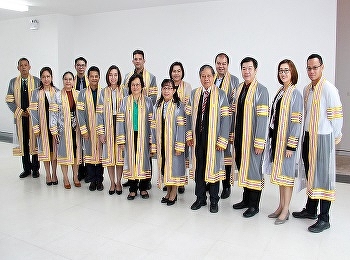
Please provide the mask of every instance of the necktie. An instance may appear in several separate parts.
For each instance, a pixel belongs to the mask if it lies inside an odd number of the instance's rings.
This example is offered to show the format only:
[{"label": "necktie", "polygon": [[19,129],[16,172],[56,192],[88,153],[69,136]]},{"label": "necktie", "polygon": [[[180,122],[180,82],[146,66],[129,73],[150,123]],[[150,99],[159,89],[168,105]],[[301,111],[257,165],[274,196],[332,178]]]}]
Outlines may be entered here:
[{"label": "necktie", "polygon": [[206,107],[208,99],[209,93],[207,90],[205,92],[204,90],[203,96],[202,109],[202,113],[201,128],[201,132],[203,129],[203,121]]},{"label": "necktie", "polygon": [[82,90],[84,87],[83,82],[83,78],[80,78],[80,81],[79,90]]},{"label": "necktie", "polygon": [[21,103],[22,109],[27,109],[29,105],[28,89],[27,84],[27,79],[22,79],[22,99],[21,97],[22,101],[22,105]]}]

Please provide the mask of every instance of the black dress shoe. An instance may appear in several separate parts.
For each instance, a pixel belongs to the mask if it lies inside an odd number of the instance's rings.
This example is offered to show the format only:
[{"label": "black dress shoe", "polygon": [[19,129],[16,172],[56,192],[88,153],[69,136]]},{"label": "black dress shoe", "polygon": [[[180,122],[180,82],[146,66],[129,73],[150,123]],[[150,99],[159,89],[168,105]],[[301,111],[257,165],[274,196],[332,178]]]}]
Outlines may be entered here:
[{"label": "black dress shoe", "polygon": [[216,203],[211,203],[210,206],[210,212],[213,213],[217,213],[218,211],[218,204]]},{"label": "black dress shoe", "polygon": [[317,219],[317,215],[316,214],[312,214],[308,212],[307,212],[306,208],[303,208],[303,210],[299,212],[294,212],[292,213],[293,217],[297,218],[306,219],[304,218],[311,219]]},{"label": "black dress shoe", "polygon": [[121,185],[124,187],[129,187],[130,185],[130,183],[128,179],[126,182]]},{"label": "black dress shoe", "polygon": [[225,199],[229,197],[231,193],[231,188],[224,188],[222,191],[220,198],[223,199]]},{"label": "black dress shoe", "polygon": [[34,178],[38,178],[40,176],[39,171],[33,171],[32,176]]},{"label": "black dress shoe", "polygon": [[20,178],[24,178],[30,175],[31,174],[30,171],[28,172],[25,171],[23,172],[19,175]]},{"label": "black dress shoe", "polygon": [[177,200],[177,194],[175,198],[173,199],[175,200],[172,200],[168,199],[167,203],[167,207],[168,206],[174,205]]},{"label": "black dress shoe", "polygon": [[104,188],[104,186],[102,182],[97,182],[96,185],[96,187],[98,191],[102,191]]},{"label": "black dress shoe", "polygon": [[148,181],[146,185],[147,185],[146,188],[146,190],[150,190],[152,187],[151,181]]},{"label": "black dress shoe", "polygon": [[179,186],[178,189],[179,194],[183,194],[185,191],[185,187],[183,186]]},{"label": "black dress shoe", "polygon": [[145,192],[147,193],[141,194],[140,192],[140,194],[143,200],[144,199],[148,199],[149,197],[149,195],[147,191]]},{"label": "black dress shoe", "polygon": [[131,195],[131,191],[127,197],[127,200],[134,200],[136,195],[138,194],[135,192],[135,195]]},{"label": "black dress shoe", "polygon": [[248,205],[244,203],[246,202],[242,201],[233,205],[233,209],[241,209],[248,208]]},{"label": "black dress shoe", "polygon": [[317,222],[309,227],[308,228],[309,231],[313,233],[319,233],[329,228],[330,228],[330,223],[328,222],[326,222],[322,220],[318,220]]},{"label": "black dress shoe", "polygon": [[91,182],[89,186],[89,190],[91,191],[95,191],[97,187],[96,182]]},{"label": "black dress shoe", "polygon": [[169,200],[169,198],[163,197],[162,196],[161,203],[167,203]]},{"label": "black dress shoe", "polygon": [[191,209],[193,210],[197,210],[201,208],[202,206],[206,206],[207,204],[207,202],[205,201],[201,201],[197,200],[192,204]]},{"label": "black dress shoe", "polygon": [[167,186],[164,186],[162,190],[165,191],[167,191]]},{"label": "black dress shoe", "polygon": [[250,207],[243,213],[243,216],[246,218],[254,217],[252,216],[256,215],[259,211],[259,209],[258,208]]}]

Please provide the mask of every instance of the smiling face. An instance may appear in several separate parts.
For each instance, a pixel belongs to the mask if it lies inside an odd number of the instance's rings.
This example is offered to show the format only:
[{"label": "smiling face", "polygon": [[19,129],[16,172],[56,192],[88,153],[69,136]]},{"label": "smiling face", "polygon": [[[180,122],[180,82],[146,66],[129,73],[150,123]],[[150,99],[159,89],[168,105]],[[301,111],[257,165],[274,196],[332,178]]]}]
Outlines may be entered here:
[{"label": "smiling face", "polygon": [[307,72],[308,76],[312,82],[313,85],[317,84],[317,83],[320,79],[322,76],[323,71],[324,67],[323,64],[321,64],[319,59],[317,58],[312,58],[314,59],[309,59],[307,62]]},{"label": "smiling face", "polygon": [[66,73],[63,78],[63,84],[65,89],[67,90],[71,90],[73,86],[74,80],[73,76],[69,73]]},{"label": "smiling face", "polygon": [[141,54],[135,54],[132,61],[134,65],[136,70],[139,72],[143,70],[144,68],[145,59],[144,58]]},{"label": "smiling face", "polygon": [[26,60],[21,60],[18,65],[17,68],[18,69],[20,73],[22,78],[27,78],[29,74],[29,70],[31,69],[31,66],[30,66],[28,61]]},{"label": "smiling face", "polygon": [[139,78],[135,78],[132,82],[131,80],[131,94],[135,97],[139,97],[141,94],[142,89],[141,82]]},{"label": "smiling face", "polygon": [[207,67],[203,69],[203,70],[200,74],[200,79],[202,86],[206,89],[207,89],[213,85],[214,81],[214,75],[212,74],[212,70],[209,68]]},{"label": "smiling face", "polygon": [[176,91],[176,89],[174,89],[171,83],[166,83],[162,88],[161,92],[165,102],[167,102],[173,98],[173,96]]},{"label": "smiling face", "polygon": [[52,81],[52,77],[50,73],[48,73],[50,72],[46,70],[44,71],[43,72],[41,76],[41,80],[43,84],[44,87],[48,87],[51,86]]},{"label": "smiling face", "polygon": [[220,77],[222,77],[227,73],[228,69],[228,62],[226,57],[224,56],[218,56],[215,63],[216,67],[216,70]]},{"label": "smiling face", "polygon": [[98,83],[100,78],[99,73],[96,71],[90,71],[89,76],[88,74],[89,86],[94,90],[98,87]]},{"label": "smiling face", "polygon": [[75,68],[79,77],[83,77],[81,76],[85,75],[86,67],[86,63],[82,60],[78,60],[76,64],[75,63]]},{"label": "smiling face", "polygon": [[254,68],[254,65],[252,61],[250,61],[242,64],[242,66],[241,70],[242,76],[246,85],[251,83],[254,79],[256,77],[257,69]]},{"label": "smiling face", "polygon": [[291,70],[288,64],[286,63],[284,63],[280,65],[279,70],[279,77],[281,81],[282,81],[284,86],[287,86],[291,84],[291,79],[292,75]]},{"label": "smiling face", "polygon": [[112,69],[109,73],[108,78],[111,85],[116,86],[118,81],[118,73],[117,69]]},{"label": "smiling face", "polygon": [[175,83],[176,83],[181,81],[183,76],[183,72],[180,66],[179,65],[175,65],[173,68],[173,69],[171,73],[171,77]]}]

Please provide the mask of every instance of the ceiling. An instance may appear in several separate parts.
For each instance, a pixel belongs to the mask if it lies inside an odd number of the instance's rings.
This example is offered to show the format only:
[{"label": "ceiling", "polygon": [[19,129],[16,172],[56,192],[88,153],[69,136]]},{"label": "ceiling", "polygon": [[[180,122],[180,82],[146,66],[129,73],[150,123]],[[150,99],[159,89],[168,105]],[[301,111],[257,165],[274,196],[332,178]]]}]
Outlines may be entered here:
[{"label": "ceiling", "polygon": [[51,14],[59,14],[76,16],[115,11],[134,9],[161,6],[173,5],[189,3],[205,2],[201,0],[96,0],[46,0],[0,0],[5,2],[7,1],[27,4],[29,7],[29,12],[19,12],[0,9],[0,21],[20,18]]}]

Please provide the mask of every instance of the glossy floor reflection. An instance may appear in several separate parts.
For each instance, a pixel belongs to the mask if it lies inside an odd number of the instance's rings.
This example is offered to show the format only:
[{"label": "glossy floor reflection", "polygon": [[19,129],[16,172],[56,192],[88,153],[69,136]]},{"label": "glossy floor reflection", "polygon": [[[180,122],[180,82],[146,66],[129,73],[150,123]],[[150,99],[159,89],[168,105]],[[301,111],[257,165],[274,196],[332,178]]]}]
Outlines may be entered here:
[{"label": "glossy floor reflection", "polygon": [[[233,187],[231,197],[219,202],[219,213],[212,215],[206,206],[195,212],[189,209],[195,199],[193,181],[187,186],[184,194],[178,196],[178,200],[174,206],[161,205],[160,200],[164,193],[156,188],[154,178],[149,200],[144,200],[137,196],[134,201],[129,201],[125,198],[129,192],[125,188],[122,195],[108,195],[109,180],[106,173],[104,182],[106,189],[101,192],[88,190],[88,184],[83,184],[81,188],[64,189],[59,169],[59,186],[46,186],[43,168],[39,179],[28,177],[22,180],[18,176],[21,171],[21,159],[12,155],[10,143],[0,143],[1,158],[0,193],[0,259],[216,259],[350,259],[349,234],[350,236],[349,208],[350,184],[337,183],[337,199],[331,208],[331,228],[319,234],[311,234],[306,228],[315,221],[290,218],[285,224],[276,226],[273,219],[266,218],[268,214],[274,211],[278,200],[278,187],[271,185],[267,178],[261,201],[260,212],[250,220],[242,217],[243,210],[232,210],[232,204],[241,200],[242,190],[238,186]],[[305,191],[293,194],[291,211],[301,210],[305,200]]]}]

